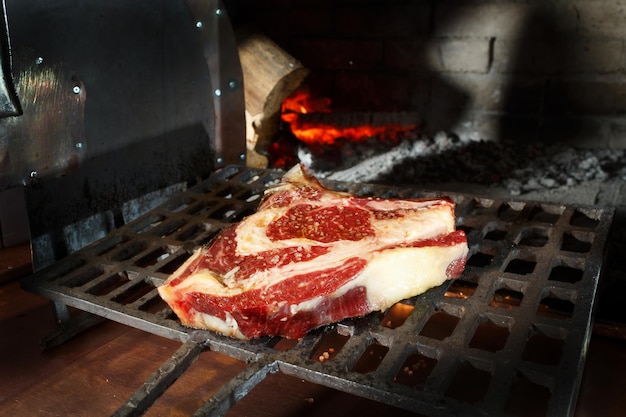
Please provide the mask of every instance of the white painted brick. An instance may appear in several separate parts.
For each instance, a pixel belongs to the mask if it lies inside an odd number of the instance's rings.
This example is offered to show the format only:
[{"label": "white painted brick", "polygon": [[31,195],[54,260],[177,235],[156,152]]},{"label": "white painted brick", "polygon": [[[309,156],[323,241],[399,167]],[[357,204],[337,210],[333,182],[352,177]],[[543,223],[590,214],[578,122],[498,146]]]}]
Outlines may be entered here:
[{"label": "white painted brick", "polygon": [[432,70],[444,72],[481,73],[487,73],[490,67],[491,53],[490,38],[484,38],[442,39],[440,38],[435,40],[428,46],[427,57],[427,61]]},{"label": "white painted brick", "polygon": [[[500,112],[504,110],[520,113],[535,113],[539,111],[544,91],[544,82],[535,78],[483,75],[449,75],[445,77],[448,82],[467,94],[469,98],[468,107],[476,111]],[[510,101],[513,94],[515,102]]]}]

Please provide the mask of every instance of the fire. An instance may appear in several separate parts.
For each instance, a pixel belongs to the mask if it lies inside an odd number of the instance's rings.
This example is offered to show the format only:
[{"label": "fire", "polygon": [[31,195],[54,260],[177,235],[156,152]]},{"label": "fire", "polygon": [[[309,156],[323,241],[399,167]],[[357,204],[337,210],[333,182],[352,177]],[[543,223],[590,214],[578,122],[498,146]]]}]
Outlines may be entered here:
[{"label": "fire", "polygon": [[396,142],[407,132],[416,131],[418,123],[388,124],[381,125],[369,123],[343,126],[328,123],[328,119],[336,118],[315,117],[311,116],[332,112],[330,99],[322,97],[315,97],[306,89],[300,89],[295,92],[283,102],[281,119],[289,124],[291,131],[296,138],[309,145],[332,145],[339,139],[355,142],[363,141],[369,138],[377,138],[381,140]]},{"label": "fire", "polygon": [[399,135],[409,129],[405,126],[388,126],[380,127],[364,126],[341,128],[329,125],[319,125],[315,127],[303,127],[294,129],[292,124],[292,131],[297,138],[308,144],[320,143],[332,145],[337,139],[342,138],[352,142],[356,142],[363,141],[369,138],[375,137],[394,142],[398,141]]},{"label": "fire", "polygon": [[307,89],[299,89],[285,99],[282,105],[282,113],[281,117],[283,121],[291,124],[297,120],[299,114],[320,113],[327,113],[331,112],[331,100],[323,97],[313,97]]}]

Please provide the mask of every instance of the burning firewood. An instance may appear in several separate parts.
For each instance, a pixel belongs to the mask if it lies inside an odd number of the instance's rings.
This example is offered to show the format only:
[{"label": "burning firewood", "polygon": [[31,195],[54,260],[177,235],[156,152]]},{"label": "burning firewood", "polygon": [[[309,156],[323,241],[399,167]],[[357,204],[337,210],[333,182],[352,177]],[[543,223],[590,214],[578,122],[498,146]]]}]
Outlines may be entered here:
[{"label": "burning firewood", "polygon": [[242,30],[237,34],[239,55],[243,73],[246,116],[246,135],[248,154],[248,165],[260,167],[267,166],[267,162],[255,150],[265,148],[275,136],[280,120],[280,113],[283,100],[298,87],[309,72],[302,64],[283,50],[265,35],[247,28]]}]

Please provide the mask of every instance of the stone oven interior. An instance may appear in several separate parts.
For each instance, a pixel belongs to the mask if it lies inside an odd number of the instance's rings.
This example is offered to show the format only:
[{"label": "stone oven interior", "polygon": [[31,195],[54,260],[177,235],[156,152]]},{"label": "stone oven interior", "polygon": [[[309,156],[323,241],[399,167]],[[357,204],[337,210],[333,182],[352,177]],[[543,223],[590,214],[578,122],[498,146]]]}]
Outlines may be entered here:
[{"label": "stone oven interior", "polygon": [[[623,81],[619,75],[623,70],[622,37],[611,19],[619,19],[621,8],[607,4],[599,12],[597,4],[561,2],[521,4],[514,2],[483,2],[369,1],[240,1],[232,2],[234,22],[252,23],[311,71],[304,83],[317,95],[330,98],[335,112],[415,112],[419,114],[420,132],[431,139],[441,132],[472,146],[452,146],[446,152],[469,151],[462,159],[471,159],[473,148],[506,147],[523,159],[511,168],[521,168],[533,159],[556,154],[558,160],[572,159],[571,149],[595,149],[581,156],[586,166],[598,158],[602,173],[594,173],[596,165],[587,170],[585,180],[621,176],[624,121]],[[443,169],[453,180],[454,170]],[[563,171],[569,169],[561,163],[556,169]],[[496,152],[490,159],[506,156]],[[579,181],[575,173],[568,182]],[[548,186],[557,179],[547,178]],[[482,141],[499,143],[483,145]],[[508,167],[495,167],[501,172]]]}]

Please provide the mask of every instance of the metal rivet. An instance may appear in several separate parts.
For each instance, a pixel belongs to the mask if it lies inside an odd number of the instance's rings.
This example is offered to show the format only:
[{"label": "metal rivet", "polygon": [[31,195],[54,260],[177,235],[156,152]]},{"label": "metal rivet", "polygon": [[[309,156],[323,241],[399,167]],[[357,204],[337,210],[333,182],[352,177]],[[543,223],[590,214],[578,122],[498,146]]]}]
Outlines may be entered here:
[{"label": "metal rivet", "polygon": [[221,8],[217,8],[215,12],[216,15],[221,16],[223,12]]},{"label": "metal rivet", "polygon": [[221,157],[217,157],[216,160],[217,164],[220,165],[223,163],[223,158]]},{"label": "metal rivet", "polygon": [[229,80],[228,86],[230,90],[236,90],[238,86],[238,84],[236,80],[231,80],[230,82]]},{"label": "metal rivet", "polygon": [[80,86],[74,86],[72,90],[72,91],[74,94],[78,94],[82,91],[81,90]]},{"label": "metal rivet", "polygon": [[197,21],[195,25],[197,29],[203,29],[204,25],[202,21]]},{"label": "metal rivet", "polygon": [[32,179],[36,179],[38,176],[38,172],[34,170],[30,172],[29,177]]},{"label": "metal rivet", "polygon": [[215,89],[214,94],[216,97],[220,97],[222,93],[221,89],[217,88],[219,89]]},{"label": "metal rivet", "polygon": [[243,153],[239,155],[240,160],[245,161],[246,159],[246,155],[247,154]]},{"label": "metal rivet", "polygon": [[77,141],[74,145],[75,149],[80,150],[84,147],[84,143],[81,141]]},{"label": "metal rivet", "polygon": [[42,64],[44,60],[43,57],[38,57],[35,59],[35,63],[38,65]]}]

